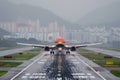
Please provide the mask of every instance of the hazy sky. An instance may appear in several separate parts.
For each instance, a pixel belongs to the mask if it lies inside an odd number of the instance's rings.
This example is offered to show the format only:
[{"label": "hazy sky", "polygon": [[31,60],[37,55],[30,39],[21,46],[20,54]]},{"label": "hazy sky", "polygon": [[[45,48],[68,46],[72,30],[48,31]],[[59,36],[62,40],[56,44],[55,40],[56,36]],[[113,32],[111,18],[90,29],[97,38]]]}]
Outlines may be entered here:
[{"label": "hazy sky", "polygon": [[76,21],[85,15],[89,12],[99,7],[107,5],[113,3],[111,2],[119,1],[120,1],[120,0],[16,0],[14,1],[19,1],[20,4],[20,2],[24,3],[28,3],[36,6],[40,6],[45,8],[48,9],[56,14],[61,17],[67,20],[75,22]]}]

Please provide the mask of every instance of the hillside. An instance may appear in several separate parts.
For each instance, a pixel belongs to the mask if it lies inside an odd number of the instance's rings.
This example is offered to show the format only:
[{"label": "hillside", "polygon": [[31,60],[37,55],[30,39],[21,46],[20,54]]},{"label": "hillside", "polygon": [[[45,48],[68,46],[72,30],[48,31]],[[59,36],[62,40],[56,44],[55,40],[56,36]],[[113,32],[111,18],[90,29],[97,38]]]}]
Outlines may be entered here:
[{"label": "hillside", "polygon": [[113,3],[109,5],[99,8],[97,8],[97,9],[90,12],[85,16],[77,21],[77,23],[79,23],[81,25],[101,25],[99,24],[104,25],[115,26],[119,26],[120,24],[120,8],[119,10],[120,6],[120,4],[119,6],[120,2],[116,2],[114,3]]},{"label": "hillside", "polygon": [[0,0],[0,21],[6,21],[15,20],[21,18],[36,20],[39,19],[41,24],[44,25],[46,25],[52,22],[56,21],[60,24],[68,25],[68,26],[72,24],[64,20],[50,11],[41,7],[37,7],[25,4],[18,4],[20,5],[9,2],[11,1],[4,0]]},{"label": "hillside", "polygon": [[6,35],[10,34],[10,33],[0,28],[0,38],[4,36],[2,35]]}]

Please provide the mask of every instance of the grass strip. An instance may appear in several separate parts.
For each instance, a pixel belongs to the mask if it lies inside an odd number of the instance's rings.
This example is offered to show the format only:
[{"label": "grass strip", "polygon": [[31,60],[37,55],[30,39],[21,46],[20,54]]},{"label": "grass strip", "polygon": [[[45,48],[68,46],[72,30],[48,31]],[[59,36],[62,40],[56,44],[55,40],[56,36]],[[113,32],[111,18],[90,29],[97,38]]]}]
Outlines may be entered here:
[{"label": "grass strip", "polygon": [[8,71],[0,71],[0,77],[6,74]]},{"label": "grass strip", "polygon": [[120,77],[120,71],[115,70],[111,70],[111,73],[118,77]]},{"label": "grass strip", "polygon": [[38,49],[27,51],[21,53],[17,53],[9,55],[6,55],[10,57],[9,58],[5,58],[5,56],[1,57],[0,56],[0,60],[28,60],[36,56],[40,53],[40,48],[39,50]]},{"label": "grass strip", "polygon": [[0,62],[0,67],[16,67],[22,64],[24,62]]},{"label": "grass strip", "polygon": [[[84,49],[80,49],[82,48],[78,49],[78,53],[83,56],[94,62],[99,65],[108,69],[108,71],[109,69],[111,73],[114,74],[112,73],[117,74],[117,78],[118,77],[120,76],[120,74],[119,74],[113,70],[116,69],[119,73],[120,71],[119,72],[120,68],[120,58],[113,57],[111,58],[105,58],[105,56],[109,56],[101,53],[99,53],[92,51]],[[113,63],[111,64],[106,64],[108,63]],[[111,71],[112,71],[113,72],[111,72]]]}]

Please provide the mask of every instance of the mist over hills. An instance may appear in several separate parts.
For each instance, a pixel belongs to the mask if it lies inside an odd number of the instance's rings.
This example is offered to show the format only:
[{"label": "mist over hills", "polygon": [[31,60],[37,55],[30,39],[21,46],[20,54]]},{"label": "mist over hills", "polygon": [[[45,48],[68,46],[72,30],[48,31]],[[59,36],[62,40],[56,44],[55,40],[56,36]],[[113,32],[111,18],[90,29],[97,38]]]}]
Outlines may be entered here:
[{"label": "mist over hills", "polygon": [[11,47],[16,46],[16,42],[9,40],[3,38],[4,35],[12,34],[11,33],[0,28],[0,47]]},{"label": "mist over hills", "polygon": [[68,26],[72,24],[71,23],[67,21],[64,20],[50,11],[41,7],[37,7],[25,4],[15,4],[9,1],[5,0],[0,0],[0,21],[7,21],[16,20],[20,18],[30,19],[35,20],[39,19],[41,24],[43,25],[47,25],[52,22],[56,21],[60,24],[63,24]]},{"label": "mist over hills", "polygon": [[11,34],[10,33],[0,28],[0,38],[1,38],[5,35]]},{"label": "mist over hills", "polygon": [[13,34],[0,28],[0,47],[14,47],[18,45],[16,44],[17,42],[28,43],[36,43],[37,44],[41,42],[37,40],[32,38],[28,39],[20,38],[16,39],[12,38],[4,38],[4,35],[8,35]]},{"label": "mist over hills", "polygon": [[100,8],[97,8],[97,9],[90,12],[85,16],[78,20],[77,23],[79,23],[81,25],[102,25],[115,26],[119,26],[120,24],[120,8],[119,10],[120,6],[120,4],[119,6],[120,2],[115,2],[109,5],[105,6],[104,6]]}]

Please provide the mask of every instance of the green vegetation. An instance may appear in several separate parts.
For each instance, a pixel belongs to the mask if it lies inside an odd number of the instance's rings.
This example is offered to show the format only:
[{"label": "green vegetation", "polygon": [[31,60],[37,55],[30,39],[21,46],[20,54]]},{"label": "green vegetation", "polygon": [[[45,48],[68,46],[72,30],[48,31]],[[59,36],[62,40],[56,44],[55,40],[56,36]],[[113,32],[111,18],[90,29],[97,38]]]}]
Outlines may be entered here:
[{"label": "green vegetation", "polygon": [[[111,58],[105,58],[106,55],[99,53],[87,50],[83,49],[80,48],[78,51],[81,55],[91,60],[101,66],[106,68],[111,71],[114,69],[116,70],[120,70],[120,58],[113,57]],[[120,74],[118,74],[119,75],[120,77]]]},{"label": "green vegetation", "polygon": [[23,63],[21,62],[0,62],[0,67],[16,67],[20,65],[21,64]]},{"label": "green vegetation", "polygon": [[[3,60],[1,61],[0,62],[0,67],[12,67],[10,68],[15,67],[16,67],[22,64],[24,62],[13,62],[15,61],[9,62],[10,59],[11,60],[28,60],[32,58],[40,53],[40,49],[36,48],[35,49],[28,51],[27,51],[20,53],[13,54],[1,57],[0,56],[0,60]],[[2,76],[8,72],[9,71],[0,71],[0,76]],[[8,60],[8,61],[4,61],[4,60]]]},{"label": "green vegetation", "polygon": [[0,71],[0,76],[1,76],[5,75],[8,71]]},{"label": "green vegetation", "polygon": [[29,51],[37,52],[40,52],[42,50],[40,48],[36,48]]},{"label": "green vegetation", "polygon": [[115,70],[111,70],[111,73],[118,77],[120,77],[120,71]]},{"label": "green vegetation", "polygon": [[28,60],[34,57],[40,53],[40,49],[35,49],[33,50],[28,51],[20,53],[19,53],[8,55],[6,56],[11,56],[11,58],[8,58],[0,57],[0,60]]}]

